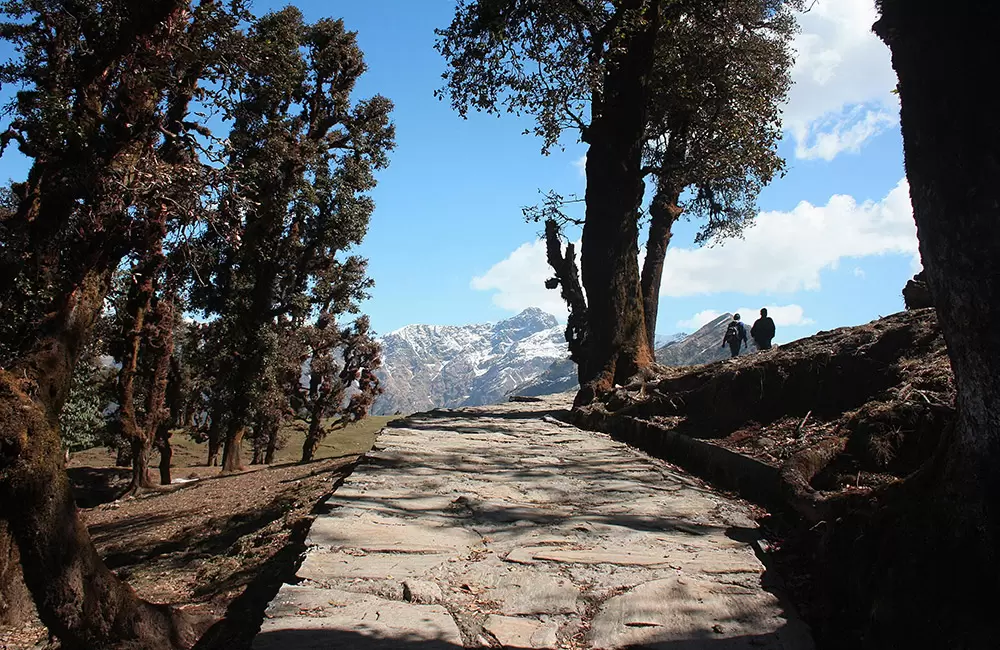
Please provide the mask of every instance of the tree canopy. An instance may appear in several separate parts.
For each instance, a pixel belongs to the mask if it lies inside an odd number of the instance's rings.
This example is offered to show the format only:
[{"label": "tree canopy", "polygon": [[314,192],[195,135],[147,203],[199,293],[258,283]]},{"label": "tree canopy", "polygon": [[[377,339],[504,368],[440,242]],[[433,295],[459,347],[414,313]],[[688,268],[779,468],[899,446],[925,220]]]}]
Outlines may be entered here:
[{"label": "tree canopy", "polygon": [[[61,443],[80,444],[107,414],[133,464],[133,490],[148,486],[148,458],[154,446],[161,454],[161,481],[169,482],[170,428],[178,424],[225,442],[226,469],[240,468],[240,444],[246,432],[272,439],[291,408],[304,359],[285,353],[319,324],[335,334],[313,353],[323,377],[338,376],[349,401],[331,401],[319,416],[349,421],[363,417],[378,386],[372,373],[380,354],[359,305],[371,286],[365,260],[350,251],[363,239],[374,205],[369,195],[394,143],[390,101],[380,96],[356,100],[353,87],[366,69],[356,38],[338,19],[308,23],[294,7],[254,18],[240,0],[79,1],[11,0],[1,3],[0,37],[12,44],[17,55],[0,69],[0,83],[16,87],[0,136],[0,149],[15,145],[31,164],[26,179],[13,183],[0,197],[0,309],[11,316],[0,327],[0,510],[20,551],[24,577],[43,621],[68,647],[190,647],[192,629],[183,614],[144,603],[102,564],[78,515],[63,467]],[[73,378],[105,377],[118,374],[114,394],[79,389]],[[60,441],[59,418],[76,437]],[[96,324],[108,324],[95,339]]]},{"label": "tree canopy", "polygon": [[[581,257],[581,287],[563,287],[577,313],[567,333],[584,387],[580,400],[646,370],[651,360],[659,282],[671,225],[682,212],[677,199],[686,187],[696,188],[688,209],[706,221],[698,240],[739,233],[754,212],[756,194],[783,166],[774,149],[780,135],[779,106],[787,92],[791,59],[787,43],[796,26],[790,11],[801,4],[795,0],[639,0],[614,2],[599,0],[462,0],[449,27],[439,30],[437,46],[448,65],[440,92],[462,116],[471,110],[532,116],[545,153],[570,129],[588,146],[586,206]],[[637,234],[646,177],[652,177],[656,190],[651,205],[650,255],[639,279]],[[573,281],[564,256],[553,256],[554,243],[548,244],[555,274],[548,287]],[[546,205],[533,216],[551,216]],[[587,315],[578,313],[585,293]],[[550,237],[558,235],[558,228],[547,228]]]}]

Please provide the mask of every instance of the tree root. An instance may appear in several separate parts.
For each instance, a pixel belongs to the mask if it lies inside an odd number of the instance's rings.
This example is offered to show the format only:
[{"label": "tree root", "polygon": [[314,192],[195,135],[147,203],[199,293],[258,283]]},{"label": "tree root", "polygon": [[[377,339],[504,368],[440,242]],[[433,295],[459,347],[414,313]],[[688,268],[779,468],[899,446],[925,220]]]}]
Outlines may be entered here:
[{"label": "tree root", "polygon": [[847,445],[848,437],[830,436],[820,439],[808,447],[794,454],[782,464],[780,475],[788,502],[793,509],[811,523],[817,523],[827,518],[831,501],[837,499],[816,491],[811,484],[812,480],[843,452]]}]

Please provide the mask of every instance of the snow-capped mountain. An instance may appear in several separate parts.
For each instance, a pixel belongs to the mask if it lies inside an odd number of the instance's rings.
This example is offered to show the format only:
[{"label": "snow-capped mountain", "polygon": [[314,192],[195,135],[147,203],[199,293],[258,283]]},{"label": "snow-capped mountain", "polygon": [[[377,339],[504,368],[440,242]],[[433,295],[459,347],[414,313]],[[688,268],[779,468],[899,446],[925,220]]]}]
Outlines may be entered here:
[{"label": "snow-capped mountain", "polygon": [[[729,358],[730,354],[728,348],[721,347],[721,341],[732,314],[723,314],[692,334],[679,333],[657,338],[656,361],[665,366],[684,366],[701,364]],[[515,393],[519,395],[534,396],[556,393],[573,389],[578,386],[576,365],[564,358],[555,362],[537,379],[516,389]],[[756,347],[751,339],[748,351],[755,351]]]},{"label": "snow-capped mountain", "polygon": [[[385,391],[374,403],[372,413],[378,415],[400,412],[406,414],[438,407],[474,406],[505,401],[512,394],[528,396],[550,394],[574,389],[578,386],[576,365],[568,359],[568,348],[564,338],[564,327],[552,316],[536,308],[529,308],[518,315],[498,323],[458,326],[409,325],[382,338],[383,366],[377,373]],[[657,339],[656,360],[663,365],[680,366],[707,363],[729,357],[729,350],[721,347],[721,340],[731,315],[724,314],[690,335],[682,333]]]},{"label": "snow-capped mountain", "polygon": [[531,384],[556,362],[568,356],[563,329],[554,317],[536,308],[529,308],[518,315],[495,324],[482,324],[459,326],[408,325],[382,338],[383,364],[378,374],[385,392],[377,399],[372,409],[373,414],[409,413],[437,407],[471,406],[500,402],[520,387]]}]

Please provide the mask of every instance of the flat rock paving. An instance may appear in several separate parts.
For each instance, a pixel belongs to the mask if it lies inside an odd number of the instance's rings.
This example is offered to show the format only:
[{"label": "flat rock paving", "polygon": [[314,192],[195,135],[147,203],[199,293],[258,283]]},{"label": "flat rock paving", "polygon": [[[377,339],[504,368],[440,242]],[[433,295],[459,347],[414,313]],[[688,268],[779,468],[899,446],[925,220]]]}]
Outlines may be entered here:
[{"label": "flat rock paving", "polygon": [[779,596],[754,550],[757,531],[745,508],[673,467],[600,434],[582,431],[552,417],[569,406],[571,396],[561,395],[534,402],[421,413],[396,422],[379,434],[375,447],[329,501],[329,511],[314,521],[296,583],[283,586],[269,607],[253,650],[508,648],[597,648],[812,650],[811,633]]}]

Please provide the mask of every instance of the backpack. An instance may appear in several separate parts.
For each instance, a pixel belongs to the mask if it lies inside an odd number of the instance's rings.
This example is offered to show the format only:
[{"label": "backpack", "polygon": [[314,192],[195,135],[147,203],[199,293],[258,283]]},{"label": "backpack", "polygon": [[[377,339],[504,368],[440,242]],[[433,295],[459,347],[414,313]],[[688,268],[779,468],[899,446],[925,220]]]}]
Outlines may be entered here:
[{"label": "backpack", "polygon": [[724,339],[726,343],[730,343],[734,342],[738,343],[742,340],[740,323],[737,321],[731,321],[728,325]]}]

